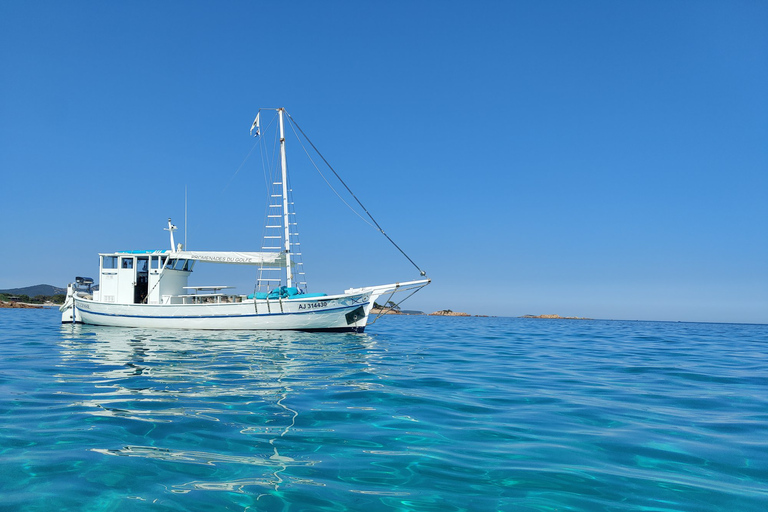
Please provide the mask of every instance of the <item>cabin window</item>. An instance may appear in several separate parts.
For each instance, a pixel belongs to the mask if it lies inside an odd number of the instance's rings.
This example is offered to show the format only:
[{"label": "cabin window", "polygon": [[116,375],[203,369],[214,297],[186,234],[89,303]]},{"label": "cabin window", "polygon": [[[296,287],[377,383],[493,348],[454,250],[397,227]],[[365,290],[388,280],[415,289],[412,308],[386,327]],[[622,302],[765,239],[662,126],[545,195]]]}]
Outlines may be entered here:
[{"label": "cabin window", "polygon": [[179,271],[186,271],[191,272],[194,265],[194,260],[180,259],[169,259],[166,268],[169,269],[173,269]]},{"label": "cabin window", "polygon": [[159,269],[159,261],[160,261],[158,256],[152,256],[150,259],[150,268],[154,270]]},{"label": "cabin window", "polygon": [[117,257],[115,256],[106,256],[102,257],[102,268],[105,269],[116,269],[117,267]]},{"label": "cabin window", "polygon": [[121,259],[121,268],[124,269],[132,269],[133,267],[133,260],[132,256],[131,258],[124,257],[122,258]]},{"label": "cabin window", "polygon": [[[166,265],[166,262],[168,258],[165,256],[161,256],[159,262],[160,268],[164,268],[162,267]],[[168,265],[169,267],[170,265],[170,261]]]},{"label": "cabin window", "polygon": [[137,271],[140,272],[147,272],[148,270],[148,266],[149,262],[147,257],[141,257],[137,259]]}]

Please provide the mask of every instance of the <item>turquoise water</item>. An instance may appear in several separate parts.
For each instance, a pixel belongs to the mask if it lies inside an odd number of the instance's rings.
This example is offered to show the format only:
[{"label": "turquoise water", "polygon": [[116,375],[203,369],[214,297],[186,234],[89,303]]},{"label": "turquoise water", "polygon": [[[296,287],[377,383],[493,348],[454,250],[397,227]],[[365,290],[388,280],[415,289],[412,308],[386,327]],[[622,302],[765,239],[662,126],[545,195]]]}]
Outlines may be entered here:
[{"label": "turquoise water", "polygon": [[768,507],[768,326],[745,325],[471,318],[385,317],[363,334],[261,333],[158,331],[59,325],[57,310],[0,310],[0,510],[47,511],[213,510],[512,511],[765,511]]}]

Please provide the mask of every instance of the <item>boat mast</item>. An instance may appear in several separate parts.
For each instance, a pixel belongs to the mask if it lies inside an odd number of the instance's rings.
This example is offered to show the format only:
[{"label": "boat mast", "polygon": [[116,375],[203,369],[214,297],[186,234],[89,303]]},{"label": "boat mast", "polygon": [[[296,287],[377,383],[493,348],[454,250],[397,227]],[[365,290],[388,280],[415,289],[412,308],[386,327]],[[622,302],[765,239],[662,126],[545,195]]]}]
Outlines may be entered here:
[{"label": "boat mast", "polygon": [[287,280],[286,282],[288,287],[291,287],[293,278],[291,264],[290,239],[290,228],[288,204],[288,192],[287,169],[283,118],[284,108],[278,108],[279,118],[281,168],[282,172],[282,194],[283,206],[284,228],[284,247],[286,258]]}]

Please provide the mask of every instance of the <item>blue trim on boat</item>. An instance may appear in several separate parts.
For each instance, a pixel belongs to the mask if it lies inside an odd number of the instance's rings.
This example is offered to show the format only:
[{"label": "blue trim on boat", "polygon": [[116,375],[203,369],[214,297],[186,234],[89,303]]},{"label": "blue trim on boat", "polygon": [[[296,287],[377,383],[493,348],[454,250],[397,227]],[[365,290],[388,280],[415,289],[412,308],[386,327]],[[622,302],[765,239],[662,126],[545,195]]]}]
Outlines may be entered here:
[{"label": "blue trim on boat", "polygon": [[166,252],[166,250],[131,250],[127,251],[118,251],[114,254],[162,254]]},{"label": "blue trim on boat", "polygon": [[[369,304],[369,302],[328,309],[325,309],[296,312],[269,313],[265,314],[231,315],[217,315],[183,316],[176,315],[170,316],[157,316],[112,314],[93,311],[94,310],[85,310],[75,307],[81,312],[89,313],[102,316],[130,318],[168,319],[188,319],[211,318],[220,318],[222,319],[229,318],[267,317],[289,315],[295,315],[335,311],[355,308]],[[166,306],[180,306],[178,305],[163,305]]]}]

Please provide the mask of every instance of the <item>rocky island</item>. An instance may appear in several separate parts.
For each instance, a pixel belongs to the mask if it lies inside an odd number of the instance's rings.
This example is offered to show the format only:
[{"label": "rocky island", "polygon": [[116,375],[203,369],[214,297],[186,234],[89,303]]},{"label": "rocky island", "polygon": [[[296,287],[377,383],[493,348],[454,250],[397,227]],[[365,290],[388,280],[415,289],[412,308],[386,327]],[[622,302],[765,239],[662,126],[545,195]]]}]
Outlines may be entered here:
[{"label": "rocky island", "polygon": [[35,309],[42,308],[42,305],[30,304],[18,302],[10,301],[8,302],[4,301],[0,301],[0,308],[31,308]]},{"label": "rocky island", "polygon": [[459,312],[455,312],[449,309],[432,312],[429,316],[455,316],[468,317],[472,315],[470,315],[466,313]]},{"label": "rocky island", "polygon": [[406,314],[399,310],[387,308],[379,307],[374,307],[369,314],[374,315],[386,314],[389,315],[401,315]]},{"label": "rocky island", "polygon": [[[390,302],[385,306],[375,303],[371,313],[373,315],[385,314],[392,315],[424,315],[425,313],[421,311],[415,311],[401,310],[398,306]],[[447,316],[470,317],[470,314],[459,312],[455,312],[449,309],[445,309],[431,313],[427,316]]]},{"label": "rocky island", "polygon": [[562,317],[556,314],[546,314],[542,315],[524,315],[519,318],[547,319],[558,319],[579,320],[591,320],[590,318],[580,317]]}]

